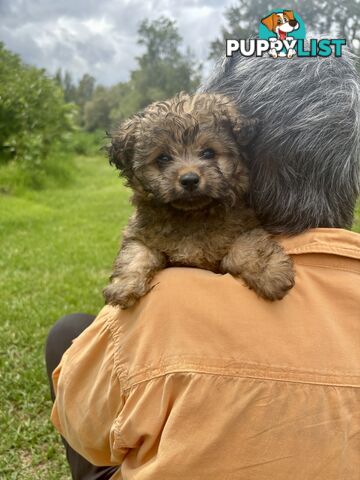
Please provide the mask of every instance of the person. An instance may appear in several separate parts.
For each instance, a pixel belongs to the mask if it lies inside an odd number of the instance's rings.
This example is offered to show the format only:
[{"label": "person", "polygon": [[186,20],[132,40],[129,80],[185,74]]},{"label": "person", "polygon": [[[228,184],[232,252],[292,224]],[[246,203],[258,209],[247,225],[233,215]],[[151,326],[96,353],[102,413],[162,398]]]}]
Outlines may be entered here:
[{"label": "person", "polygon": [[237,278],[192,268],[168,268],[157,274],[152,291],[127,311],[106,305],[96,318],[82,315],[64,317],[50,330],[46,352],[47,366],[54,385],[52,421],[63,437],[74,479],[173,480],[250,480],[358,479],[360,475],[360,315],[360,235],[350,231],[359,185],[360,107],[359,81],[351,54],[346,50],[340,58],[295,58],[290,61],[234,56],[221,63],[202,91],[218,91],[231,97],[243,112],[259,119],[261,128],[252,145],[250,164],[251,191],[248,201],[255,209],[264,227],[274,234],[292,258],[296,272],[296,285],[282,301],[269,302],[260,298]]}]

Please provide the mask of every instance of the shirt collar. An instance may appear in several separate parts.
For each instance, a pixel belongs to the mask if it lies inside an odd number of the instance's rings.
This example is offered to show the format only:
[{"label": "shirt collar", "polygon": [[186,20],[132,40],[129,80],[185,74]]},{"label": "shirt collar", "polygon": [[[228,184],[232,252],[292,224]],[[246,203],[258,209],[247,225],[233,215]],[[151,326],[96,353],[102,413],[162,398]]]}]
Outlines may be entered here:
[{"label": "shirt collar", "polygon": [[321,253],[333,254],[343,256],[360,260],[360,234],[343,229],[333,228],[315,228],[307,231],[301,234],[291,237],[280,237],[279,240],[288,254]]}]

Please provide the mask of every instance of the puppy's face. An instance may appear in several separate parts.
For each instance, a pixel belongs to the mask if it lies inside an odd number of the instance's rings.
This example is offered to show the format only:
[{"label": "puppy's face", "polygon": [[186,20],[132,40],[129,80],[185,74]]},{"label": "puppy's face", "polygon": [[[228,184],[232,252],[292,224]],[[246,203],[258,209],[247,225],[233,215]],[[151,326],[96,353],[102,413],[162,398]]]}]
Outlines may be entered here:
[{"label": "puppy's face", "polygon": [[215,94],[200,94],[193,96],[181,94],[168,101],[154,103],[124,123],[112,136],[112,144],[109,151],[111,160],[126,178],[132,189],[139,195],[182,210],[193,210],[203,208],[214,202],[230,203],[247,190],[247,172],[243,159],[243,146],[249,142],[254,134],[255,121],[247,119],[240,115],[226,97]]}]

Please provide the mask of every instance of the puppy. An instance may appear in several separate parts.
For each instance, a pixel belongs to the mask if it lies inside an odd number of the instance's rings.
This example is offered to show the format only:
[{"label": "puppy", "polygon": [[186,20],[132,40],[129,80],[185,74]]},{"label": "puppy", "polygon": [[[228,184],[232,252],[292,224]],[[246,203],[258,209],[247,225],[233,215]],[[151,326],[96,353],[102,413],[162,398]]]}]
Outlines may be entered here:
[{"label": "puppy", "polygon": [[150,290],[151,280],[156,272],[168,266],[191,266],[239,276],[260,296],[269,300],[281,299],[294,284],[294,275],[291,261],[281,248],[260,226],[253,212],[245,205],[245,196],[248,189],[248,174],[246,166],[246,146],[254,136],[256,122],[241,115],[227,98],[218,94],[199,94],[192,96],[182,93],[167,101],[154,103],[122,124],[111,136],[109,151],[110,162],[118,168],[133,191],[132,201],[135,211],[125,230],[121,247],[115,262],[111,282],[104,290],[104,296],[107,303],[125,308],[129,307]]}]

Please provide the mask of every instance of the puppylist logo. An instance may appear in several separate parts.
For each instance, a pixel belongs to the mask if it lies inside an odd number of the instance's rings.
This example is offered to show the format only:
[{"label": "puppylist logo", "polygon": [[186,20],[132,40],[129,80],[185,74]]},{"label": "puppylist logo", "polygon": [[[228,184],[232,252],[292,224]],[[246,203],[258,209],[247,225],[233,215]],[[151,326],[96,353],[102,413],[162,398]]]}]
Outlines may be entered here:
[{"label": "puppylist logo", "polygon": [[254,39],[230,39],[226,40],[226,56],[229,57],[238,52],[242,55],[247,57],[254,56],[260,57],[266,54],[274,58],[286,58],[290,59],[295,56],[302,57],[328,57],[334,54],[337,58],[342,55],[342,47],[347,44],[345,39],[328,39],[324,38],[320,39],[313,38],[309,39],[305,47],[306,30],[304,23],[299,15],[291,10],[277,9],[272,11],[260,20],[259,33],[258,38]]}]

